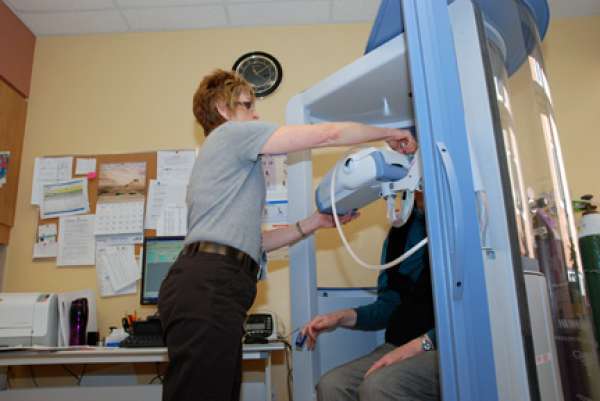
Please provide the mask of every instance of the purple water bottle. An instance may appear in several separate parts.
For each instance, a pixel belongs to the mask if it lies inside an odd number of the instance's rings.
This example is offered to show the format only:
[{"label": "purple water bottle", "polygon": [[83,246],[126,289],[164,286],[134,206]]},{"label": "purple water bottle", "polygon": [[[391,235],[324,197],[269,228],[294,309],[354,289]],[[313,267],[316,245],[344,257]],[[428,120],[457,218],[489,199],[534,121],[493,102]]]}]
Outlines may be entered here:
[{"label": "purple water bottle", "polygon": [[86,345],[86,332],[88,317],[88,302],[86,298],[80,298],[72,301],[70,309],[70,330],[69,345]]}]

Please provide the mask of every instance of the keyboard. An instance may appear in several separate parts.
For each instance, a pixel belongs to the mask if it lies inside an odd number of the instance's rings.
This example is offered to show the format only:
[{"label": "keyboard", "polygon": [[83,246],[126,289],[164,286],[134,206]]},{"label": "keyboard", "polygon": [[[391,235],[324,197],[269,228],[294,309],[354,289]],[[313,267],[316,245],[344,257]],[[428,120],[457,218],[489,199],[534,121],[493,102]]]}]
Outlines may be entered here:
[{"label": "keyboard", "polygon": [[120,347],[129,348],[159,347],[166,347],[161,336],[153,335],[131,335],[120,343]]}]

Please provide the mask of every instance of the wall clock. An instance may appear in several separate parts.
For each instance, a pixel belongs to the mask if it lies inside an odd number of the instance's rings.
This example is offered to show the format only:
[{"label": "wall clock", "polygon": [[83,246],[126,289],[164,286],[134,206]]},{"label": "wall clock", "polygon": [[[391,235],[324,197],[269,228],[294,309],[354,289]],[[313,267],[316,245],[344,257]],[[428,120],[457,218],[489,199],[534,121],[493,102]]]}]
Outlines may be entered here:
[{"label": "wall clock", "polygon": [[255,89],[256,97],[264,97],[274,92],[282,81],[282,67],[278,60],[273,56],[267,53],[258,51],[254,51],[243,55],[237,59],[233,66],[234,70],[245,78]]}]

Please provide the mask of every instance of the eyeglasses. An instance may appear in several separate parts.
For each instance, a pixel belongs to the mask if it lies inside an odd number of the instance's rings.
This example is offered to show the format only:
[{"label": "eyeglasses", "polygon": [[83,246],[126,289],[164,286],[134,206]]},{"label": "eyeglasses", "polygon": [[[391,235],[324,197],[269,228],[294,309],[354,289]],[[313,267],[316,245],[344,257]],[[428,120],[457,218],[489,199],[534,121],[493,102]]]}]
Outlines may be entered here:
[{"label": "eyeglasses", "polygon": [[255,103],[252,101],[238,101],[234,104],[244,106],[248,111],[252,110],[255,106]]}]

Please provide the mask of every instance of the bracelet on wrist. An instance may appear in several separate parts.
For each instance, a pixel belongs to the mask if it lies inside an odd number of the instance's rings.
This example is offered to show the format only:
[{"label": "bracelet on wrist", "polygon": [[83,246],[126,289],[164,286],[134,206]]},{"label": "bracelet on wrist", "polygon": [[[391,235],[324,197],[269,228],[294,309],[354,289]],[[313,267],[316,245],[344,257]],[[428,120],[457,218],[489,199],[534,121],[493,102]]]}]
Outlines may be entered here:
[{"label": "bracelet on wrist", "polygon": [[300,221],[297,221],[295,224],[297,230],[301,236],[301,239],[303,239],[307,237],[307,235],[302,229],[300,225]]}]

